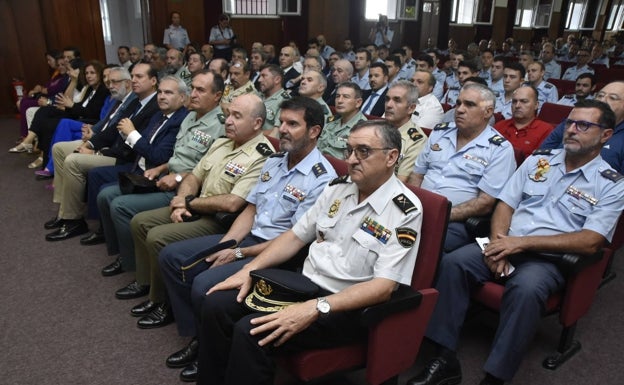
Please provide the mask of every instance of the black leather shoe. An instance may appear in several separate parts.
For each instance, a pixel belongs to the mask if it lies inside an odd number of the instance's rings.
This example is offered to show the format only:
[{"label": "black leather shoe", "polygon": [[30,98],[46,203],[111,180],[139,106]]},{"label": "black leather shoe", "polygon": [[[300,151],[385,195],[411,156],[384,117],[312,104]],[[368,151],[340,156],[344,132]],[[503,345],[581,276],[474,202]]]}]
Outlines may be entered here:
[{"label": "black leather shoe", "polygon": [[91,233],[86,236],[81,238],[80,240],[80,244],[83,245],[95,245],[100,244],[105,242],[104,233],[100,230]]},{"label": "black leather shoe", "polygon": [[144,316],[150,313],[158,304],[153,302],[149,299],[133,307],[130,311],[131,315],[135,317],[139,317]]},{"label": "black leather shoe", "polygon": [[138,327],[142,329],[148,329],[162,327],[167,325],[173,322],[173,314],[170,307],[167,303],[161,303],[156,306],[151,312],[137,321]]},{"label": "black leather shoe", "polygon": [[44,228],[49,230],[56,229],[61,227],[64,221],[63,219],[56,217],[55,217],[48,221],[44,224]]},{"label": "black leather shoe", "polygon": [[441,357],[436,357],[427,364],[427,365],[419,375],[409,380],[405,385],[455,385],[460,383],[462,378],[461,369],[459,362],[456,358],[448,361]]},{"label": "black leather shoe", "polygon": [[195,382],[197,381],[198,371],[198,365],[196,360],[182,370],[180,374],[180,380],[184,382]]},{"label": "black leather shoe", "polygon": [[48,241],[59,241],[67,239],[84,234],[88,231],[88,224],[82,219],[77,220],[65,220],[61,227],[54,232],[46,235],[45,239]]},{"label": "black leather shoe", "polygon": [[118,299],[132,299],[141,297],[147,295],[149,292],[149,285],[141,285],[136,282],[138,281],[134,281],[126,286],[116,291],[115,296]]},{"label": "black leather shoe", "polygon": [[193,338],[189,343],[189,344],[182,349],[172,354],[168,357],[166,361],[166,365],[171,368],[182,368],[194,363],[197,358],[199,345],[197,339]]},{"label": "black leather shoe", "polygon": [[124,271],[122,267],[121,259],[118,256],[117,259],[112,263],[106,266],[101,270],[101,274],[106,277],[120,274]]}]

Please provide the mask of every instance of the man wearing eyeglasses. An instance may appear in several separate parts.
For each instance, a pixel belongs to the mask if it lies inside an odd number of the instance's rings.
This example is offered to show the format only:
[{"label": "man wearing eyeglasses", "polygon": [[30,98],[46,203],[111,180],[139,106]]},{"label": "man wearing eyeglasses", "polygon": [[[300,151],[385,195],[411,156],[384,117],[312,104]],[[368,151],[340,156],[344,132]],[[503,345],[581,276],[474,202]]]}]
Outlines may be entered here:
[{"label": "man wearing eyeglasses", "polygon": [[488,123],[493,113],[495,98],[493,92],[483,85],[476,83],[464,85],[459,94],[454,123],[442,123],[435,127],[423,149],[412,166],[412,171],[409,177],[409,183],[437,193],[447,197],[452,203],[449,225],[444,248],[448,252],[473,241],[465,226],[465,221],[470,217],[490,215],[494,206],[496,197],[516,168],[512,145],[493,128]]},{"label": "man wearing eyeglasses", "polygon": [[[604,88],[595,95],[595,99],[604,102],[609,105],[615,115],[615,123],[613,135],[607,141],[603,147],[601,153],[602,158],[620,173],[624,173],[624,81],[616,81],[606,85]],[[544,141],[539,148],[548,149],[562,148],[565,128],[565,121],[558,125]]]},{"label": "man wearing eyeglasses", "polygon": [[456,384],[461,383],[461,369],[456,354],[460,331],[469,304],[471,291],[487,281],[495,280],[505,286],[499,324],[489,356],[484,366],[485,376],[479,385],[498,385],[511,380],[516,372],[537,328],[549,297],[563,288],[565,277],[552,259],[567,254],[587,256],[598,252],[611,237],[621,211],[624,207],[624,176],[616,172],[600,156],[601,148],[613,134],[614,114],[606,104],[593,100],[584,100],[576,105],[566,121],[562,150],[540,150],[528,158],[513,175],[498,196],[499,201],[493,214],[489,242],[483,249],[474,242],[444,256],[441,262],[437,284],[440,296],[425,335],[437,346],[436,356],[418,376],[409,381],[407,385]]},{"label": "man wearing eyeglasses", "polygon": [[[359,122],[351,129],[345,152],[350,174],[332,181],[315,203],[292,228],[273,240],[268,247],[234,275],[211,289],[202,304],[199,333],[199,384],[257,385],[272,384],[275,370],[274,355],[355,342],[366,336],[366,330],[359,321],[357,309],[387,301],[398,283],[409,284],[418,250],[422,220],[422,205],[416,196],[393,175],[400,154],[401,136],[395,128],[382,120]],[[310,242],[310,248],[301,273],[320,287],[319,297],[291,305],[268,315],[249,310],[241,302],[252,288],[250,271],[275,266],[289,259]]]},{"label": "man wearing eyeglasses", "polygon": [[588,66],[588,64],[591,59],[590,51],[586,48],[579,48],[577,55],[577,64],[568,68],[562,76],[562,80],[568,80],[575,81],[580,74],[585,73],[589,73],[594,74],[594,69]]}]

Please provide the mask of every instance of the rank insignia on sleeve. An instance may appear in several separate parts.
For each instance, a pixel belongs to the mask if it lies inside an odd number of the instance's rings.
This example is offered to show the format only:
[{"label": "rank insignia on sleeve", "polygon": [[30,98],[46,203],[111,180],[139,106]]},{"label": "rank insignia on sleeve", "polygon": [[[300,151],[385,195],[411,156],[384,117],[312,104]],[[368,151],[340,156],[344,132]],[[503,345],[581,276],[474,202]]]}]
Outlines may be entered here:
[{"label": "rank insignia on sleeve", "polygon": [[393,202],[406,214],[414,210],[417,210],[417,208],[412,201],[407,198],[404,194],[401,194],[393,198]]},{"label": "rank insignia on sleeve", "polygon": [[496,145],[500,145],[507,140],[502,136],[500,135],[495,135],[490,138],[489,139],[490,142]]},{"label": "rank insignia on sleeve", "polygon": [[261,181],[264,182],[270,181],[271,177],[268,171],[264,173],[263,173],[261,177]]},{"label": "rank insignia on sleeve", "polygon": [[624,175],[621,174],[616,171],[611,169],[609,169],[601,171],[601,175],[606,178],[612,181],[617,182],[622,179],[624,178]]},{"label": "rank insignia on sleeve", "polygon": [[423,137],[423,135],[419,133],[417,129],[413,127],[408,130],[408,135],[412,140],[416,142],[422,139]]},{"label": "rank insignia on sleeve", "polygon": [[268,156],[274,153],[266,143],[260,143],[256,146],[256,150],[261,154],[265,156]]},{"label": "rank insignia on sleeve", "polygon": [[312,170],[316,177],[318,177],[326,173],[327,173],[327,171],[323,164],[319,162],[312,167]]},{"label": "rank insignia on sleeve", "polygon": [[332,180],[329,184],[331,186],[338,184],[345,183],[347,183],[348,177],[348,175],[344,175],[344,176],[339,177]]},{"label": "rank insignia on sleeve", "polygon": [[221,124],[224,124],[226,120],[225,116],[223,115],[225,114],[219,113],[217,116],[218,119]]},{"label": "rank insignia on sleeve", "polygon": [[328,216],[331,218],[335,217],[335,216],[339,210],[341,202],[340,200],[336,199],[331,205],[329,210],[328,212]]},{"label": "rank insignia on sleeve", "polygon": [[395,229],[396,234],[399,244],[405,248],[411,248],[415,243],[417,239],[418,233],[414,230],[410,228],[405,227],[401,227]]}]

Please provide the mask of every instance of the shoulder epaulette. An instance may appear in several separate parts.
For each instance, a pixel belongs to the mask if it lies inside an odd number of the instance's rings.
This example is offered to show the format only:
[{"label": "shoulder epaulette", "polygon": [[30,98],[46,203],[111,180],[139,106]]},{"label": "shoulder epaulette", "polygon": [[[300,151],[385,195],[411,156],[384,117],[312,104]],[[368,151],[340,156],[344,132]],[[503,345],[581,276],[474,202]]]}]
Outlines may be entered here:
[{"label": "shoulder epaulette", "polygon": [[414,111],[413,114],[413,115],[418,117],[420,115],[418,111]]},{"label": "shoulder epaulette", "polygon": [[423,134],[419,133],[417,129],[418,128],[413,127],[408,130],[408,135],[412,140],[416,142],[420,140],[424,137]]},{"label": "shoulder epaulette", "polygon": [[326,114],[331,113],[331,112],[327,106],[326,105],[322,105],[324,114]]},{"label": "shoulder epaulette", "polygon": [[327,123],[330,123],[336,120],[337,120],[341,119],[341,115],[337,114],[338,115],[333,115],[327,118]]},{"label": "shoulder epaulette", "polygon": [[266,143],[260,143],[256,146],[256,150],[261,154],[264,156],[268,156],[274,153]]},{"label": "shoulder epaulette", "polygon": [[576,94],[568,94],[563,96],[565,97],[563,98],[572,99],[573,99],[575,95]]},{"label": "shoulder epaulette", "polygon": [[327,170],[323,164],[319,162],[320,163],[316,163],[312,168],[312,170],[314,174],[317,178],[322,175],[328,172],[327,171]]},{"label": "shoulder epaulette", "polygon": [[290,91],[286,90],[284,90],[281,95],[282,98],[287,99],[291,99],[292,97],[290,93]]},{"label": "shoulder epaulette", "polygon": [[554,87],[554,85],[550,83],[545,83],[545,87],[549,89]]},{"label": "shoulder epaulette", "polygon": [[286,152],[280,151],[281,152],[277,152],[270,155],[269,158],[281,158],[285,156],[286,154]]},{"label": "shoulder epaulette", "polygon": [[336,178],[329,182],[329,185],[332,186],[338,184],[344,183],[348,183],[348,175],[344,175]]},{"label": "shoulder epaulette", "polygon": [[537,149],[532,152],[532,155],[551,155],[552,153],[552,149]]},{"label": "shoulder epaulette", "polygon": [[449,128],[449,123],[447,122],[443,123],[441,123],[437,124],[434,128],[434,130],[444,130]]},{"label": "shoulder epaulette", "polygon": [[490,138],[489,137],[489,142],[490,142],[496,145],[500,145],[507,140],[501,135],[495,135]]},{"label": "shoulder epaulette", "polygon": [[624,179],[624,175],[623,175],[616,171],[611,169],[606,169],[608,170],[603,170],[601,173],[602,176],[614,182],[618,182],[619,180]]},{"label": "shoulder epaulette", "polygon": [[223,115],[225,114],[219,113],[217,116],[218,119],[221,124],[224,124],[226,120],[225,116]]},{"label": "shoulder epaulette", "polygon": [[403,194],[402,193],[393,198],[393,202],[406,214],[414,210],[417,210],[417,208],[412,201]]}]

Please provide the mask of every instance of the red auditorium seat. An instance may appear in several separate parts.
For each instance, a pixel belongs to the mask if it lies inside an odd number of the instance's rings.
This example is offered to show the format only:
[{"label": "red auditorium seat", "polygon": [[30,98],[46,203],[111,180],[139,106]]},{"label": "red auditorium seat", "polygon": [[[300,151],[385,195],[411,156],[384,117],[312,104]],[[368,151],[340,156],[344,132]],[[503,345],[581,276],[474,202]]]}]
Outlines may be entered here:
[{"label": "red auditorium seat", "polygon": [[558,91],[559,97],[563,97],[565,95],[569,94],[573,94],[575,91],[575,81],[557,79],[553,79],[551,78],[547,80],[556,87]]},{"label": "red auditorium seat", "polygon": [[299,380],[308,381],[336,372],[366,368],[366,379],[369,384],[376,385],[396,377],[403,371],[412,366],[417,356],[426,327],[439,293],[432,286],[445,238],[450,210],[450,204],[446,198],[419,188],[408,186],[420,199],[424,209],[421,236],[417,259],[410,287],[403,285],[394,293],[392,299],[388,302],[365,309],[362,313],[362,322],[369,327],[368,339],[359,344],[328,349],[312,350],[281,358],[280,364]]},{"label": "red auditorium seat", "polygon": [[573,107],[551,103],[546,102],[543,105],[537,117],[539,119],[549,123],[555,126],[559,124],[565,119],[567,118],[569,114]]}]

